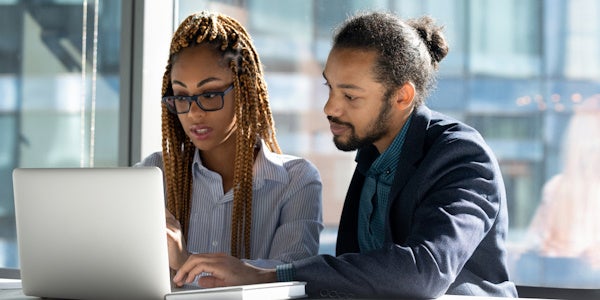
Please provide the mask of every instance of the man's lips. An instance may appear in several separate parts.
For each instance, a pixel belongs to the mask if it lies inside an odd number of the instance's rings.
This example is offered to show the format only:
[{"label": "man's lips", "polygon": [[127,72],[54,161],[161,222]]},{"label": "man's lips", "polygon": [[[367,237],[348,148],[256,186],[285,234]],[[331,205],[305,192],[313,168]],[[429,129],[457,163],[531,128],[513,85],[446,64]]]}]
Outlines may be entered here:
[{"label": "man's lips", "polygon": [[332,122],[330,120],[330,130],[334,136],[340,135],[350,128],[350,126],[338,123]]}]

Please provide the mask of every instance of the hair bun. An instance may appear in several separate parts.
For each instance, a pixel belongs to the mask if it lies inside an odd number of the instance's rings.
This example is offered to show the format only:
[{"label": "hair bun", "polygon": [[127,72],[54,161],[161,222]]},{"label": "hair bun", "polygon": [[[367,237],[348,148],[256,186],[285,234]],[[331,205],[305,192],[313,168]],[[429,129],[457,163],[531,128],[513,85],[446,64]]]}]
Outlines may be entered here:
[{"label": "hair bun", "polygon": [[441,60],[448,54],[449,48],[447,43],[443,34],[443,27],[436,25],[434,20],[431,17],[426,16],[415,19],[411,19],[406,22],[415,29],[427,47],[432,59],[432,65],[436,68]]}]

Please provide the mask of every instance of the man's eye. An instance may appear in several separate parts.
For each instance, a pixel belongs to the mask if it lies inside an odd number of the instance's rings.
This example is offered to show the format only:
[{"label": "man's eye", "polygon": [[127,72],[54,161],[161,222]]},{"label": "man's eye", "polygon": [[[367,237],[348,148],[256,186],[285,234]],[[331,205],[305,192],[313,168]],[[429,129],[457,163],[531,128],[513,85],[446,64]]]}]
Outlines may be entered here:
[{"label": "man's eye", "polygon": [[356,98],[350,95],[345,94],[344,97],[348,100],[353,100]]}]

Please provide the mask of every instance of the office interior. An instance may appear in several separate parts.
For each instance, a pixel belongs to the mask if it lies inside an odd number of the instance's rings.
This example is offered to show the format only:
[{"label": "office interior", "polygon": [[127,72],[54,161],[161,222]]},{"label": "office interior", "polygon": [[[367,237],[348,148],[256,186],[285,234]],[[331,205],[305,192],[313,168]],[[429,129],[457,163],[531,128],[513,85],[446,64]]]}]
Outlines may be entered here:
[{"label": "office interior", "polygon": [[507,240],[511,275],[522,293],[552,298],[575,299],[600,294],[600,280],[583,278],[586,272],[598,274],[600,270],[575,270],[566,260],[535,257],[527,262],[528,269],[522,272],[523,258],[532,253],[534,245],[528,234],[532,220],[543,199],[545,183],[562,173],[570,155],[589,155],[587,162],[592,165],[594,151],[576,154],[566,151],[566,145],[582,145],[600,135],[600,127],[581,130],[579,139],[567,140],[570,120],[581,110],[600,115],[600,106],[591,101],[600,97],[600,1],[592,0],[305,0],[301,1],[259,0],[147,0],[0,0],[0,267],[11,276],[19,276],[12,190],[12,169],[19,167],[100,167],[131,166],[147,155],[161,149],[160,104],[162,76],[166,65],[170,38],[178,23],[191,13],[202,10],[218,11],[235,17],[249,30],[263,63],[280,146],[284,152],[307,158],[319,168],[323,182],[323,199],[325,228],[321,238],[321,253],[334,254],[337,224],[347,187],[355,166],[354,152],[341,152],[334,147],[323,109],[329,91],[323,86],[322,69],[328,53],[334,28],[353,12],[368,10],[386,10],[407,18],[429,15],[443,25],[451,51],[441,64],[436,88],[426,103],[429,107],[466,122],[481,133],[498,158],[506,187],[510,224]]}]

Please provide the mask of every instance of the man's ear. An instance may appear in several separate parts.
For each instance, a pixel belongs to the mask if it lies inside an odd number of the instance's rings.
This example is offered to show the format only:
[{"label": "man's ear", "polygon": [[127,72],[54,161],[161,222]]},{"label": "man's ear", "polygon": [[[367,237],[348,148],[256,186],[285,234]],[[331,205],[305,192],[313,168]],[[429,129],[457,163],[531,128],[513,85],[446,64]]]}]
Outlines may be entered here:
[{"label": "man's ear", "polygon": [[411,108],[412,106],[415,94],[415,87],[412,82],[408,82],[399,87],[396,91],[394,105],[401,110],[405,110]]}]

